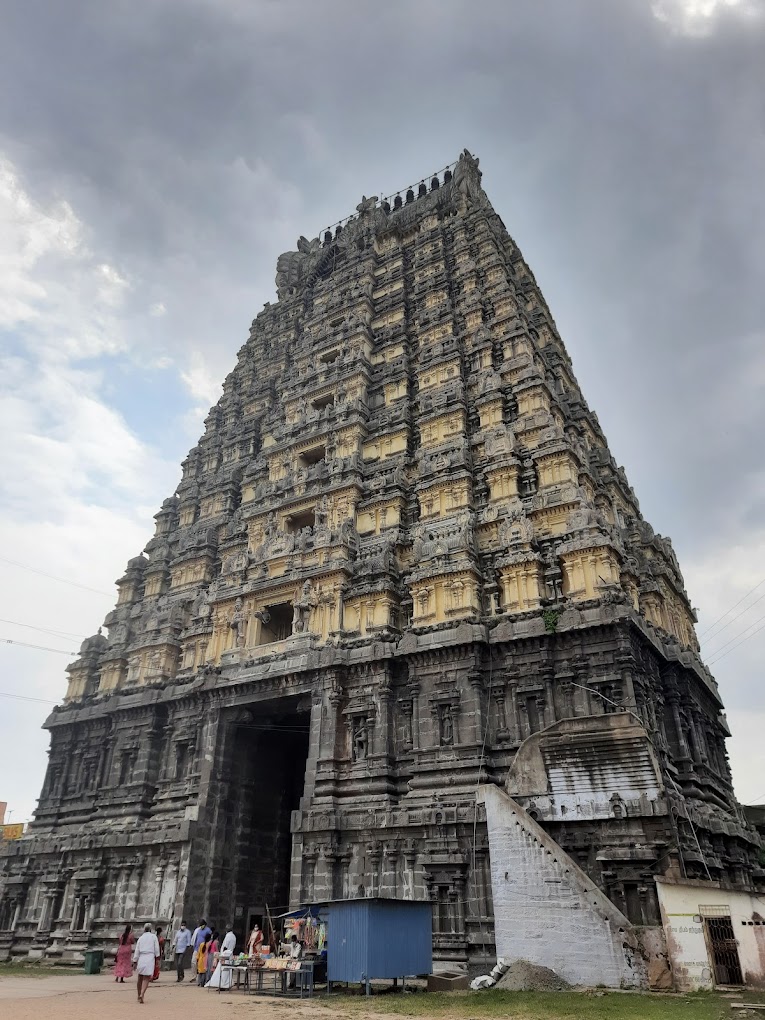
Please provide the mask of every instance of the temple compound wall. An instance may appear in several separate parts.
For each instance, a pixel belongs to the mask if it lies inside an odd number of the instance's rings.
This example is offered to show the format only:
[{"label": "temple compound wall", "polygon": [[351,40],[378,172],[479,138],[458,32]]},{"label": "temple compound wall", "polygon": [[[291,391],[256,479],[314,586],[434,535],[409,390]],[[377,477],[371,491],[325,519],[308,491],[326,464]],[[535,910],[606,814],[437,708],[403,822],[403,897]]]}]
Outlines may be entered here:
[{"label": "temple compound wall", "polygon": [[[85,948],[111,941],[126,921],[232,920],[240,936],[253,920],[302,902],[359,895],[403,896],[433,903],[435,958],[461,963],[495,958],[495,889],[481,785],[503,789],[613,907],[636,927],[661,925],[656,876],[703,880],[750,895],[762,880],[758,838],[734,797],[725,746],[728,733],[717,685],[699,656],[693,615],[671,543],[653,532],[577,385],[571,362],[533,276],[483,190],[477,161],[466,151],[451,169],[387,201],[364,197],[351,218],[277,259],[277,300],[259,313],[199,441],[184,460],[181,483],[156,516],[156,532],[117,583],[117,605],[69,668],[66,696],[49,717],[50,759],[35,818],[27,834],[0,855],[0,956],[77,960]],[[534,860],[526,859],[523,887],[535,885]]]}]

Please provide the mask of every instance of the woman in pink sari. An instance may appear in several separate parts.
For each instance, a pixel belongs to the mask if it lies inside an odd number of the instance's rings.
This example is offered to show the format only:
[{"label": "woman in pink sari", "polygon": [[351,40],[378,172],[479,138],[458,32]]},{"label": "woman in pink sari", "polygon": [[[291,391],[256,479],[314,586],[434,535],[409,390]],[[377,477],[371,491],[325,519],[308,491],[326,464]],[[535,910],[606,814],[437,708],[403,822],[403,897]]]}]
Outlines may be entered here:
[{"label": "woman in pink sari", "polygon": [[132,977],[132,952],[134,940],[132,933],[132,926],[128,923],[119,939],[114,968],[115,981],[124,982],[124,979]]}]

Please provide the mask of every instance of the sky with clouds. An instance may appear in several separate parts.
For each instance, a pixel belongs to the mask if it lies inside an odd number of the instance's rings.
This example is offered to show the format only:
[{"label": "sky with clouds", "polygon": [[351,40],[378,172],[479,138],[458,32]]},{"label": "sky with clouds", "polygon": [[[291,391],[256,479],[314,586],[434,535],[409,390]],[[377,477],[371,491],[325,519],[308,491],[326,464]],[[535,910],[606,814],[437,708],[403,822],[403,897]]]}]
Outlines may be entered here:
[{"label": "sky with clouds", "polygon": [[180,479],[180,465],[263,303],[273,299],[276,256],[353,211],[362,194],[389,194],[450,163],[466,145],[480,157],[486,190],[536,275],[572,356],[577,376],[654,528],[673,539],[735,736],[728,745],[740,798],[765,801],[765,700],[760,669],[765,646],[765,583],[747,595],[765,576],[765,189],[765,3],[761,0],[406,0],[154,0],[150,3],[92,0],[5,0],[0,45],[0,745],[6,754],[0,793],[17,820],[30,817],[45,771],[47,736],[40,728],[49,706],[64,694],[66,655],[98,627],[114,600],[114,581],[152,534],[152,516]]}]

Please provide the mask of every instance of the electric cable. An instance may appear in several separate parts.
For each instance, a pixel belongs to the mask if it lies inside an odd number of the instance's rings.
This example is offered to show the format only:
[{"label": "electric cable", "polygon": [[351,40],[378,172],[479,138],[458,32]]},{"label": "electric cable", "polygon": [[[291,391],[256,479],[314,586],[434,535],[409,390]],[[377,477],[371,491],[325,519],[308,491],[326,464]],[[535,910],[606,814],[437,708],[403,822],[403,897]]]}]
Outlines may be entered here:
[{"label": "electric cable", "polygon": [[13,639],[2,637],[0,637],[0,644],[8,644],[28,648],[48,651],[66,655],[70,657],[77,657],[78,652],[73,652],[68,650],[58,649],[20,641]]},{"label": "electric cable", "polygon": [[22,623],[18,621],[0,618],[0,623],[4,623],[24,628],[38,631],[42,633],[65,637],[70,637],[81,640],[85,640],[85,636],[83,635],[40,627],[33,625]]},{"label": "electric cable", "polygon": [[753,637],[764,629],[765,629],[765,623],[762,623],[758,628],[746,637],[745,637],[722,654],[713,660],[710,664],[718,662],[748,640]]},{"label": "electric cable", "polygon": [[35,698],[35,697],[19,695],[7,692],[0,691],[0,697],[2,697],[26,701],[42,703],[54,705],[58,703],[47,699]]},{"label": "electric cable", "polygon": [[710,633],[711,630],[714,630],[718,623],[722,621],[727,616],[764,583],[765,583],[765,578],[764,578],[751,589],[736,603],[728,610],[724,613],[712,624],[699,635],[699,640],[706,635]]},{"label": "electric cable", "polygon": [[66,579],[20,562],[4,557],[0,556],[0,561],[13,565],[31,572],[69,585],[84,590],[104,596],[113,597],[113,593],[108,593],[101,590]]},{"label": "electric cable", "polygon": [[[763,594],[738,613],[727,623],[722,627],[710,638],[704,639],[714,641],[730,626],[738,620],[742,616],[747,614],[751,609],[765,598],[765,594]],[[714,650],[710,651],[704,654],[710,655],[714,655]]]},{"label": "electric cable", "polygon": [[714,652],[708,654],[710,663],[721,657],[719,654],[725,649],[736,642],[741,638],[748,639],[743,637],[749,631],[765,621],[765,615],[764,615],[756,619],[756,620],[742,631],[735,635],[725,643],[717,648]]}]

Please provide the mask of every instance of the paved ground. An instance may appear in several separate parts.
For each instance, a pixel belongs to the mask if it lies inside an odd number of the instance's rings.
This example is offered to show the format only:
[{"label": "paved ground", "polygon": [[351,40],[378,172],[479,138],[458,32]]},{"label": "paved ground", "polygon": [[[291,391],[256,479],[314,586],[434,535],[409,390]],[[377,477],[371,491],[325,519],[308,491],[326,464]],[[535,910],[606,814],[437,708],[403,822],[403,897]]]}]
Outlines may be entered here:
[{"label": "paved ground", "polygon": [[135,982],[116,984],[108,973],[94,976],[76,975],[59,975],[40,977],[0,977],[0,1016],[5,1020],[118,1020],[133,1020],[146,1014],[146,1020],[187,1020],[199,1013],[207,1020],[283,1020],[308,1020],[319,1012],[308,1003],[260,998],[256,999],[204,990],[193,985],[187,980],[182,985],[176,983],[172,974],[163,974],[160,981],[149,986],[144,1005],[137,1004]]}]

